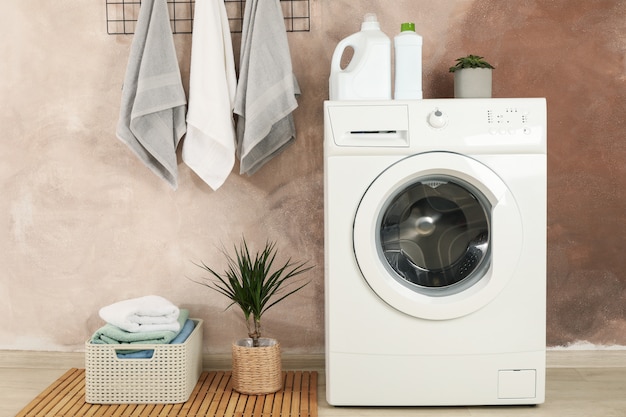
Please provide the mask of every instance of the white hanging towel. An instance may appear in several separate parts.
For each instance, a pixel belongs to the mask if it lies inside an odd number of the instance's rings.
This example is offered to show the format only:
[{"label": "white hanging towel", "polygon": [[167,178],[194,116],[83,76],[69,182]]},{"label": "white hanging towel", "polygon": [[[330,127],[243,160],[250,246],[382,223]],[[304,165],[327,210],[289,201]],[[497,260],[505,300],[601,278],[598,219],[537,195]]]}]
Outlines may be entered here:
[{"label": "white hanging towel", "polygon": [[187,117],[188,131],[183,143],[182,156],[184,162],[205,182],[214,190],[218,189],[224,182],[232,170],[235,158],[235,133],[233,119],[233,109],[237,82],[231,36],[224,0],[196,0],[194,18],[190,74],[189,109]]},{"label": "white hanging towel", "polygon": [[167,181],[173,189],[177,189],[177,166],[176,149],[181,138],[186,130],[185,120],[186,100],[177,59],[166,0],[144,0],[141,6],[130,51],[123,88],[119,119],[116,133],[118,138],[127,144],[138,157],[157,175]]},{"label": "white hanging towel", "polygon": [[282,11],[279,0],[247,0],[244,11],[240,57],[240,71],[234,110],[239,117],[237,123],[237,152],[240,159],[240,172],[251,175],[282,150],[295,139],[296,133],[292,113],[297,107],[296,95],[300,93],[293,71]]}]

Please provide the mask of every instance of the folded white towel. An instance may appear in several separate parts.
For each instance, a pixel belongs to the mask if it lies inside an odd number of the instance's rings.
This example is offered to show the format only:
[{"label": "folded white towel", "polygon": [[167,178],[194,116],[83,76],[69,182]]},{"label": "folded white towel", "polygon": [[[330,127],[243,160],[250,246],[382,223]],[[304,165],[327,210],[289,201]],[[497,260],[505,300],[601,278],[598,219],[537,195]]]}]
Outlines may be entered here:
[{"label": "folded white towel", "polygon": [[142,297],[120,301],[110,305],[103,307],[99,310],[100,317],[108,323],[119,328],[129,332],[160,331],[167,330],[176,332],[180,330],[180,324],[177,320],[179,316],[180,312],[179,308],[168,300],[162,297],[154,295],[150,295]]},{"label": "folded white towel", "polygon": [[290,54],[281,6],[279,0],[247,0],[244,11],[240,57],[240,72],[235,103],[235,113],[239,115],[237,126],[237,150],[240,160],[240,172],[251,175],[294,140],[296,132],[292,113],[298,105],[295,97],[300,91],[293,73]]},{"label": "folded white towel", "polygon": [[166,0],[144,0],[141,6],[129,57],[123,88],[119,119],[116,133],[119,139],[127,144],[136,155],[156,174],[167,181],[172,188],[177,189],[177,165],[176,148],[186,129],[185,121],[186,101],[171,30]]},{"label": "folded white towel", "polygon": [[220,0],[201,0],[196,2],[194,18],[190,72],[189,109],[187,116],[188,130],[183,143],[182,157],[184,162],[204,181],[214,190],[218,189],[224,182],[232,170],[235,159],[235,135],[233,119],[233,110],[236,88],[236,75],[230,30],[224,2]]}]

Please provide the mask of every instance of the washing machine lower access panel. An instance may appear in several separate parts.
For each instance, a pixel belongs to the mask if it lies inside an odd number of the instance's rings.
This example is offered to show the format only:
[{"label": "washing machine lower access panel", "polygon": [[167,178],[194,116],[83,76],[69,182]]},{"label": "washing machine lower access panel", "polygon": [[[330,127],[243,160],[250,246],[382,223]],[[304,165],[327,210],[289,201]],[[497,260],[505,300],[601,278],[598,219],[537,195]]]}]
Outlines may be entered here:
[{"label": "washing machine lower access panel", "polygon": [[469,359],[467,355],[411,356],[373,355],[365,361],[363,355],[329,352],[327,356],[327,368],[332,374],[327,375],[327,402],[335,406],[428,406],[533,405],[545,402],[545,351],[487,355],[473,355]]}]

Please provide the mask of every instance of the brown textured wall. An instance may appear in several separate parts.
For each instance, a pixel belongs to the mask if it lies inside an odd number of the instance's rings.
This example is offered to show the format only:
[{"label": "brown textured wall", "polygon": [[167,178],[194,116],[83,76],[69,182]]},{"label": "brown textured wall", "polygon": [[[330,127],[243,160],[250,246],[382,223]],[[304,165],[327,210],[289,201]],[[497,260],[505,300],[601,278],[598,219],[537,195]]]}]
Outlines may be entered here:
[{"label": "brown textured wall", "polygon": [[[173,192],[140,163],[114,135],[122,81],[131,37],[106,35],[104,2],[59,0],[54,2],[8,2],[0,18],[5,35],[0,39],[2,94],[0,117],[3,134],[0,147],[0,247],[0,349],[76,350],[100,323],[97,308],[120,299],[152,293],[162,294],[205,319],[206,351],[227,352],[229,342],[243,334],[243,325],[234,312],[222,312],[228,303],[187,279],[202,275],[191,261],[220,264],[219,246],[237,240],[243,232],[254,243],[277,238],[282,255],[308,259],[316,265],[310,286],[267,315],[266,333],[279,338],[288,352],[323,353],[323,216],[322,101],[326,99],[330,59],[337,41],[358,30],[364,12],[376,12],[386,33],[393,37],[402,21],[413,20],[424,39],[424,98],[452,97],[452,76],[446,71],[456,58],[469,52],[486,56],[496,67],[493,92],[496,97],[547,96],[549,117],[548,344],[552,346],[584,341],[598,345],[626,345],[625,258],[621,253],[626,232],[624,222],[626,78],[626,2],[614,0],[465,0],[435,1],[311,0],[311,32],[288,34],[295,70],[303,91],[296,114],[298,141],[251,178],[233,173],[222,188],[214,193],[181,163],[178,191]],[[190,35],[175,36],[184,80],[188,77]]]}]

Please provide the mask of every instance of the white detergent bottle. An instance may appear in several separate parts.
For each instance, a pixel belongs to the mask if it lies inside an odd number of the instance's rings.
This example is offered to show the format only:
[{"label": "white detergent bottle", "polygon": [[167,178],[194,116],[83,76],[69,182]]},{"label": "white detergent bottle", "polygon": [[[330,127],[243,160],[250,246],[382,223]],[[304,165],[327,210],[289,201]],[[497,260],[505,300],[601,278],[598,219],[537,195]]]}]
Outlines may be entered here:
[{"label": "white detergent bottle", "polygon": [[395,85],[394,98],[398,100],[419,99],[423,99],[422,86],[422,37],[415,32],[415,23],[402,23],[401,28],[401,33],[394,38],[395,56]]},{"label": "white detergent bottle", "polygon": [[[361,31],[353,34],[340,41],[336,48],[332,57],[329,85],[329,100],[391,100],[391,43],[389,37],[380,30],[380,26],[375,14],[370,13],[365,15],[365,19],[361,26]],[[347,47],[353,48],[354,53],[349,63],[345,68],[341,69],[341,59]]]}]

